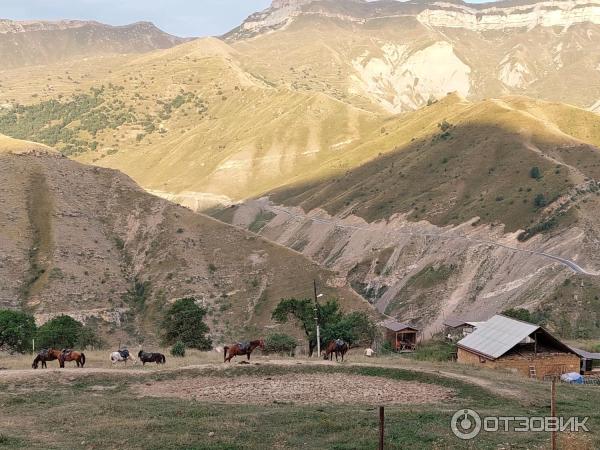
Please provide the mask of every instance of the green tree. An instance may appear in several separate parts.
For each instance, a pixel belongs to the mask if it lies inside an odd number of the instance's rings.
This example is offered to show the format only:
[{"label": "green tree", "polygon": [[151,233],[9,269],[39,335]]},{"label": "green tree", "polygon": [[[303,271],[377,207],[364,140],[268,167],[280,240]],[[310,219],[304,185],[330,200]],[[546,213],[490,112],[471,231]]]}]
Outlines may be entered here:
[{"label": "green tree", "polygon": [[540,168],[536,166],[535,166],[531,168],[530,173],[531,178],[536,179],[541,179],[542,177],[542,173]]},{"label": "green tree", "polygon": [[539,193],[541,194],[537,194],[534,200],[534,204],[537,208],[541,208],[546,206],[547,205],[547,201],[545,196],[543,195],[545,194]]},{"label": "green tree", "polygon": [[212,347],[212,341],[209,335],[209,327],[203,322],[207,311],[196,304],[196,299],[192,298],[183,298],[176,301],[168,310],[163,320],[162,326],[163,330],[163,341],[164,345],[173,345],[179,340],[187,347],[202,350],[210,350]]},{"label": "green tree", "polygon": [[376,332],[376,326],[365,312],[356,311],[345,315],[337,322],[325,328],[322,335],[324,343],[336,339],[342,339],[349,344],[359,344],[370,345],[374,340]]},{"label": "green tree", "polygon": [[511,308],[503,311],[502,314],[508,317],[526,322],[535,324],[540,325],[544,325],[546,319],[542,313],[536,312],[531,312],[524,308]]},{"label": "green tree", "polygon": [[[321,347],[332,339],[343,339],[350,344],[359,343],[370,343],[376,334],[375,327],[370,318],[363,312],[354,312],[345,314],[341,311],[337,300],[328,300],[325,304],[318,304],[317,313],[320,327]],[[282,300],[272,313],[272,319],[280,323],[286,323],[291,320],[301,327],[305,334],[309,343],[309,351],[310,355],[316,346],[315,304],[311,299],[296,299],[292,298]]]},{"label": "green tree", "polygon": [[36,346],[39,348],[72,348],[76,347],[80,348],[84,348],[88,346],[101,346],[101,342],[94,331],[90,328],[85,326],[80,322],[67,315],[61,315],[47,322],[39,328],[36,334]]},{"label": "green tree", "polygon": [[272,333],[265,338],[265,353],[275,353],[292,354],[297,346],[297,341],[294,337],[284,333]]},{"label": "green tree", "polygon": [[31,348],[32,340],[35,335],[36,329],[34,317],[24,312],[11,310],[0,310],[0,350],[4,350],[10,352],[26,352]]}]

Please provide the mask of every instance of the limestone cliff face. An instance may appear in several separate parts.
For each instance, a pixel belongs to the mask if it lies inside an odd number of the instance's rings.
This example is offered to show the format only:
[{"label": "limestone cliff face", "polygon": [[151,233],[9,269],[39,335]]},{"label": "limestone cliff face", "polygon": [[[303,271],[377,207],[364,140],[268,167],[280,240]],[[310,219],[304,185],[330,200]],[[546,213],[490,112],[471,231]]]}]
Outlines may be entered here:
[{"label": "limestone cliff face", "polygon": [[416,16],[420,23],[430,26],[437,27],[460,28],[476,31],[502,30],[512,28],[532,28],[537,26],[548,27],[569,27],[573,25],[586,22],[600,25],[600,2],[593,0],[567,0],[565,1],[551,1],[525,4],[516,6],[503,6],[507,3],[501,3],[497,6],[481,9],[444,2],[436,2],[431,4],[424,10]]},{"label": "limestone cliff face", "polygon": [[[460,2],[451,2],[425,1],[417,3],[409,2],[391,2],[376,1],[366,2],[359,0],[340,0],[336,2],[321,0],[274,0],[269,9],[251,16],[242,24],[241,29],[255,33],[282,26],[303,14],[320,15],[327,17],[337,17],[343,20],[363,22],[398,17],[413,17],[422,24],[431,27],[460,28],[473,31],[490,31],[514,28],[553,27],[569,27],[576,24],[585,23],[600,24],[600,0],[570,0],[533,2],[517,4],[513,2],[498,2],[492,7],[485,5],[470,5]],[[237,38],[243,38],[244,34],[237,34]]]}]

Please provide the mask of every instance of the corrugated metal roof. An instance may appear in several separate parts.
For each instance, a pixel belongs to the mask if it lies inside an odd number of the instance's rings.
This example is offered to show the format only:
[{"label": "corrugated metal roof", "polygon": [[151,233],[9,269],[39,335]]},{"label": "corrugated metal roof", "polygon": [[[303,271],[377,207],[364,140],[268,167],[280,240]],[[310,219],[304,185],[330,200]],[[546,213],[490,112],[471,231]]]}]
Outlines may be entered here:
[{"label": "corrugated metal roof", "polygon": [[391,331],[396,332],[406,329],[411,329],[416,330],[420,330],[416,327],[407,323],[400,322],[390,319],[391,320],[387,320],[380,323],[381,326]]},{"label": "corrugated metal roof", "polygon": [[500,315],[496,315],[478,327],[470,334],[458,342],[458,346],[473,350],[477,353],[490,357],[494,359],[498,358],[507,352],[520,342],[539,329],[539,326],[516,320]]},{"label": "corrugated metal roof", "polygon": [[598,360],[600,360],[600,353],[589,352],[575,347],[569,346],[570,349],[579,356],[585,359]]},{"label": "corrugated metal roof", "polygon": [[442,324],[451,328],[455,328],[466,325],[469,323],[467,321],[460,318],[454,318],[450,317],[452,318],[447,318]]}]

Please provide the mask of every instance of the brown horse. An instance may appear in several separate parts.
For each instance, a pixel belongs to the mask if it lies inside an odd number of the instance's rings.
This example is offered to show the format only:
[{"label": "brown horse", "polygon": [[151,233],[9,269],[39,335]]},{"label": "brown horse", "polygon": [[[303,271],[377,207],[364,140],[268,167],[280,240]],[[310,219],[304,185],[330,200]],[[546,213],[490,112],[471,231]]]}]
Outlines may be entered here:
[{"label": "brown horse", "polygon": [[49,361],[53,361],[58,359],[54,354],[50,354],[48,350],[43,350],[37,355],[32,364],[32,368],[34,369],[38,369],[39,364],[41,361],[42,367],[43,368],[47,368],[47,362]]},{"label": "brown horse", "polygon": [[65,368],[65,362],[75,361],[78,367],[83,368],[85,364],[86,360],[84,353],[77,352],[70,350],[66,351],[64,350],[62,351],[54,349],[49,349],[48,353],[56,357],[59,361],[60,368]]},{"label": "brown horse", "polygon": [[262,339],[248,342],[239,342],[230,346],[224,346],[224,362],[229,362],[234,357],[238,355],[247,355],[248,362],[250,360],[250,356],[253,351],[258,347],[264,350],[264,340]]},{"label": "brown horse", "polygon": [[325,350],[325,354],[324,359],[327,360],[327,359],[332,360],[334,353],[336,358],[336,361],[338,361],[338,355],[342,355],[341,356],[342,363],[344,360],[344,356],[347,352],[349,348],[347,343],[340,339],[336,339],[338,340],[333,340],[328,343]]}]

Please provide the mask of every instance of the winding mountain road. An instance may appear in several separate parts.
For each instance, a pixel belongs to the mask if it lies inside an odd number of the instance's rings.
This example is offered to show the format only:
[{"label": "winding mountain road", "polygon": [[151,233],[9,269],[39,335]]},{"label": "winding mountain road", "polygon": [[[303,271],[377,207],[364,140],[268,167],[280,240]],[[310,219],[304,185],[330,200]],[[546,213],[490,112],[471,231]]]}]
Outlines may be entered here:
[{"label": "winding mountain road", "polygon": [[[461,240],[469,242],[476,245],[489,245],[505,249],[514,252],[538,256],[553,260],[568,268],[577,274],[592,276],[598,276],[600,273],[587,270],[583,268],[573,261],[568,259],[539,250],[531,250],[515,247],[494,241],[490,240],[473,238],[463,235],[459,235],[448,233],[424,233],[409,231],[403,231],[397,230],[398,234],[417,237],[428,237],[446,240]],[[316,217],[309,217],[299,214],[295,214],[285,209],[269,205],[265,208],[272,212],[277,213],[284,213],[295,219],[304,221],[309,220],[318,223],[327,224],[339,228],[369,231],[369,225],[359,226],[361,225],[350,225],[342,224],[329,220]]]}]

